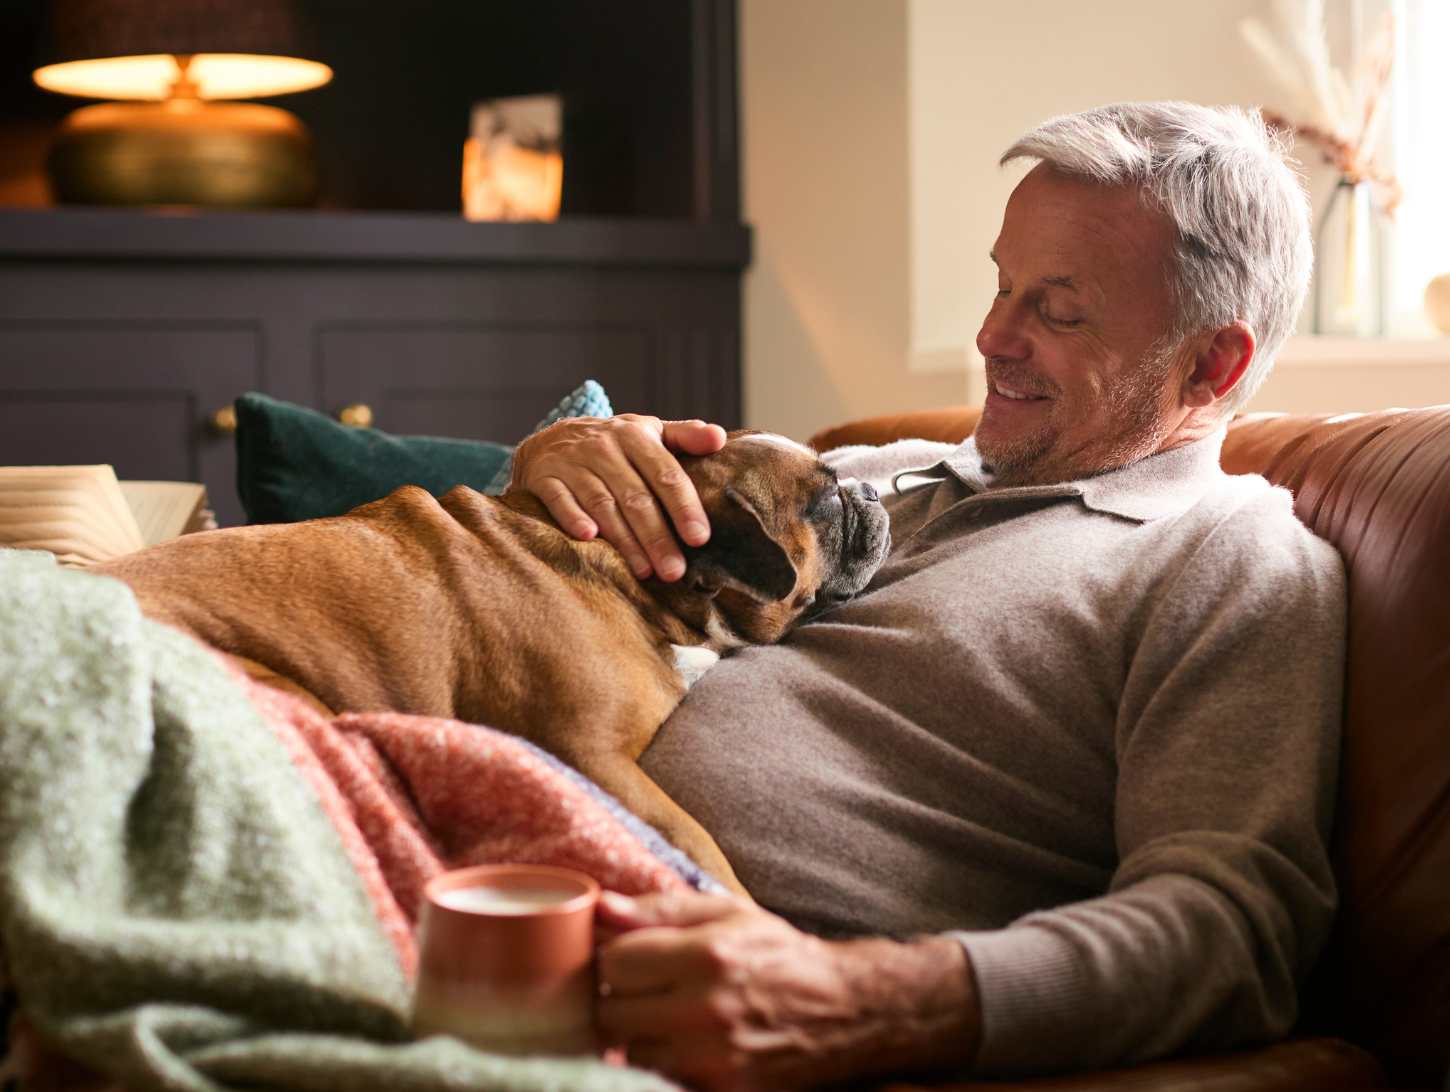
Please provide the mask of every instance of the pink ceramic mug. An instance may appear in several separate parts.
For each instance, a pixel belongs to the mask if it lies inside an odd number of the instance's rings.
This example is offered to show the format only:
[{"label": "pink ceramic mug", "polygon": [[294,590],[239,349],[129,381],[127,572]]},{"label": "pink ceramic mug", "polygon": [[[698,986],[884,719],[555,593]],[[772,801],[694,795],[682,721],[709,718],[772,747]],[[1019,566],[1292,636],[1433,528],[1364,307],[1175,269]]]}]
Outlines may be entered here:
[{"label": "pink ceramic mug", "polygon": [[450,1034],[482,1049],[509,1054],[582,1054],[596,1050],[592,1018],[595,987],[593,968],[593,919],[601,888],[591,877],[571,870],[539,865],[504,864],[458,869],[437,876],[427,883],[419,924],[420,965],[414,1016],[415,1035]]}]

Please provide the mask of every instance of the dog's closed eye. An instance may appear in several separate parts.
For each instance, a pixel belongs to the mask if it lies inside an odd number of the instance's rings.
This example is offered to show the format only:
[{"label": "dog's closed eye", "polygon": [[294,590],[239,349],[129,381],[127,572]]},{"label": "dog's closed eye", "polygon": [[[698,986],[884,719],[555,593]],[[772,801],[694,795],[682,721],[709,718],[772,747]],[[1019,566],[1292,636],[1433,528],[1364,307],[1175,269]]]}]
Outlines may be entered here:
[{"label": "dog's closed eye", "polygon": [[839,511],[841,502],[839,483],[834,479],[805,505],[802,511],[802,518],[812,522],[833,519]]}]

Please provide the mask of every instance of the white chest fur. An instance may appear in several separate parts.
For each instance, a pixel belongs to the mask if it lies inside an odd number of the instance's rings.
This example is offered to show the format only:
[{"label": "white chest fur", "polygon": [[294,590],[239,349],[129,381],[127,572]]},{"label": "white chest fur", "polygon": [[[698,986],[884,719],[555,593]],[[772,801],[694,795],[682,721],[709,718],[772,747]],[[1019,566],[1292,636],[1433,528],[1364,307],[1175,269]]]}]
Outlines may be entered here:
[{"label": "white chest fur", "polygon": [[687,688],[692,687],[705,672],[719,660],[719,653],[704,647],[677,645],[672,645],[675,667],[680,674]]}]

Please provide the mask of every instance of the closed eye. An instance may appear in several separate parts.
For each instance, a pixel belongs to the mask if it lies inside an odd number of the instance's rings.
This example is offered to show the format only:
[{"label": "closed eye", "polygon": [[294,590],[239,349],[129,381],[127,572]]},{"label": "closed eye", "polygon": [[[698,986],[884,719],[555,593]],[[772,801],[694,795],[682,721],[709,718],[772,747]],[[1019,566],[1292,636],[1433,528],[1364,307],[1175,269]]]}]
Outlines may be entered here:
[{"label": "closed eye", "polygon": [[811,521],[833,517],[840,504],[839,484],[833,479],[828,486],[815,496],[805,507],[802,512],[804,518]]}]

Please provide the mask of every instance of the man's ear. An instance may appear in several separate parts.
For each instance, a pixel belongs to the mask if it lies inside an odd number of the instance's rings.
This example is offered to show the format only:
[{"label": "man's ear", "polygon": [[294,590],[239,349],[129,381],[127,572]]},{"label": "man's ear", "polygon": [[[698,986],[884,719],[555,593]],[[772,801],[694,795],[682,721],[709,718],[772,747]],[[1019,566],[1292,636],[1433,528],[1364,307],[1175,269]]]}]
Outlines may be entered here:
[{"label": "man's ear", "polygon": [[777,602],[789,596],[796,583],[797,573],[784,548],[771,538],[754,506],[733,487],[726,487],[720,509],[709,512],[711,538],[703,547],[683,547],[688,569],[687,578],[712,593],[728,586],[737,587],[763,602]]},{"label": "man's ear", "polygon": [[1253,329],[1241,320],[1214,331],[1195,344],[1192,365],[1184,380],[1181,398],[1184,406],[1195,408],[1208,407],[1223,399],[1242,379],[1255,355],[1257,342]]}]

